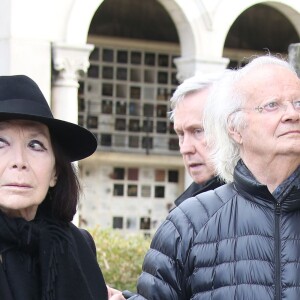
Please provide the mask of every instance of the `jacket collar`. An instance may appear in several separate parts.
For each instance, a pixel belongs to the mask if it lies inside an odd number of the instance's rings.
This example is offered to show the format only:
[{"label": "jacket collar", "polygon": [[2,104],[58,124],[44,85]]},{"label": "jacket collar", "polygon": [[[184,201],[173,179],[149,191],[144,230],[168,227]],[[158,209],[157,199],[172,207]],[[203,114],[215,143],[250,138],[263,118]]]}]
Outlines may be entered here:
[{"label": "jacket collar", "polygon": [[180,205],[183,201],[191,197],[193,197],[200,193],[205,192],[209,190],[213,190],[218,187],[224,184],[224,182],[218,177],[214,177],[202,184],[198,184],[195,182],[192,183],[178,198],[174,201],[176,206]]},{"label": "jacket collar", "polygon": [[281,203],[283,210],[289,211],[293,210],[300,209],[300,168],[298,167],[293,174],[277,187],[273,193],[273,194],[268,190],[267,186],[260,183],[255,179],[253,175],[241,159],[237,164],[234,171],[234,184],[239,193],[248,199],[252,201],[269,207],[273,207],[277,203]]}]

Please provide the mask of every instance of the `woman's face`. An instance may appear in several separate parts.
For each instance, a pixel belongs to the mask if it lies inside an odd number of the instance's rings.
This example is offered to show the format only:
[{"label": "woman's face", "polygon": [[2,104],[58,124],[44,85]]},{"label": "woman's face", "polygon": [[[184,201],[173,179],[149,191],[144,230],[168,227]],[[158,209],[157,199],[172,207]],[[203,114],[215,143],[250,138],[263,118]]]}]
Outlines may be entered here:
[{"label": "woman's face", "polygon": [[47,126],[38,122],[23,120],[14,120],[10,121],[4,121],[0,122],[0,210],[12,217],[22,217],[27,220],[32,220],[35,216],[38,207],[44,200],[49,188],[55,186],[56,182],[55,159],[51,142],[50,134]]}]

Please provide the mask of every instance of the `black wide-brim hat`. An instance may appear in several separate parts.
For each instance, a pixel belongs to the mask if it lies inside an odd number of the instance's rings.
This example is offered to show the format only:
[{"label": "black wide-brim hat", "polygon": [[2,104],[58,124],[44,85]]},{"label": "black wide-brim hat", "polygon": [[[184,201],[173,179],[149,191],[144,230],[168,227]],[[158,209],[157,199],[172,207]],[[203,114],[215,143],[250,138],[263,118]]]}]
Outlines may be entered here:
[{"label": "black wide-brim hat", "polygon": [[97,147],[97,141],[94,135],[88,130],[76,124],[54,118],[47,102],[38,85],[30,78],[24,75],[14,75],[12,76],[0,76],[0,121],[16,119],[21,119],[37,121],[42,123],[48,126],[51,135],[58,143],[71,162],[83,159],[94,153]]}]

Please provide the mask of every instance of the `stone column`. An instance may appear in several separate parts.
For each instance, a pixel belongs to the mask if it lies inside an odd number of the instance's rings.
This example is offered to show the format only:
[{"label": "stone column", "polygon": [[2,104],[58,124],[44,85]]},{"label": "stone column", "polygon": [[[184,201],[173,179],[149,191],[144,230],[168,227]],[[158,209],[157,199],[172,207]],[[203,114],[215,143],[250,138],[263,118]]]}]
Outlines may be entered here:
[{"label": "stone column", "polygon": [[290,44],[288,48],[288,60],[290,64],[294,67],[298,75],[299,78],[300,76],[300,43],[293,43],[295,44]]},{"label": "stone column", "polygon": [[52,89],[51,106],[53,113],[56,118],[72,122],[77,124],[78,120],[78,79],[80,72],[86,72],[89,66],[89,56],[94,47],[93,45],[76,46],[63,43],[53,43],[52,48],[52,53],[53,67],[56,72],[53,77],[52,84]]},{"label": "stone column", "polygon": [[229,62],[229,58],[212,59],[208,59],[192,57],[179,57],[174,60],[174,62],[177,68],[177,79],[181,82],[188,78],[193,76],[197,74],[202,74],[217,73],[223,71],[227,66]]},{"label": "stone column", "polygon": [[[86,72],[89,66],[89,56],[94,47],[93,45],[75,46],[63,43],[54,43],[52,46],[52,54],[53,66],[55,73],[52,80],[52,89],[51,106],[54,117],[60,119],[78,124],[78,89],[79,85],[78,80],[80,72]],[[79,224],[79,215],[78,213],[74,216],[73,223],[78,226]],[[79,167],[77,163],[74,163],[75,167]]]}]

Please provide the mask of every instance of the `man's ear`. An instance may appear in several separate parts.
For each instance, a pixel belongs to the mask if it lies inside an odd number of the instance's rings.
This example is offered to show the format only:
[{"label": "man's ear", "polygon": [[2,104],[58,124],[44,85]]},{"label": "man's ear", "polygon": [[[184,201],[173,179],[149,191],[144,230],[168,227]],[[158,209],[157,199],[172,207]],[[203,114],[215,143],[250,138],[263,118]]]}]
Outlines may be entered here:
[{"label": "man's ear", "polygon": [[242,144],[243,142],[242,137],[240,133],[240,132],[235,129],[232,129],[232,127],[228,129],[229,133],[229,134],[234,141],[239,144]]},{"label": "man's ear", "polygon": [[244,143],[243,142],[242,136],[240,132],[233,123],[231,117],[229,117],[228,120],[227,125],[227,129],[230,136],[236,143],[240,144]]}]

